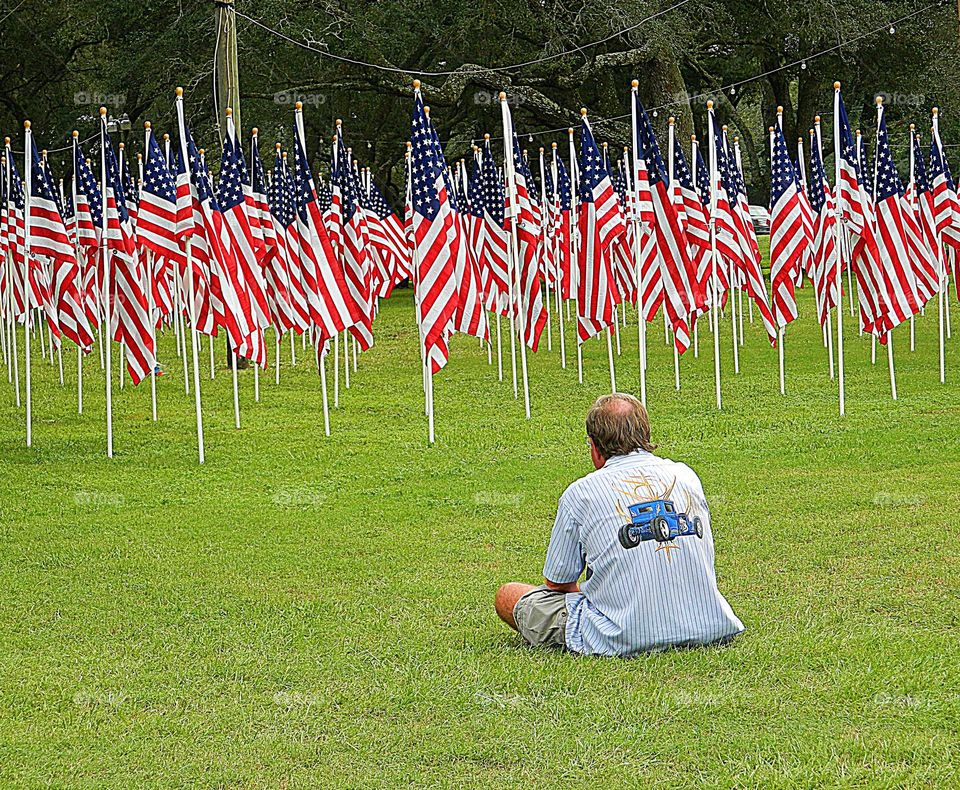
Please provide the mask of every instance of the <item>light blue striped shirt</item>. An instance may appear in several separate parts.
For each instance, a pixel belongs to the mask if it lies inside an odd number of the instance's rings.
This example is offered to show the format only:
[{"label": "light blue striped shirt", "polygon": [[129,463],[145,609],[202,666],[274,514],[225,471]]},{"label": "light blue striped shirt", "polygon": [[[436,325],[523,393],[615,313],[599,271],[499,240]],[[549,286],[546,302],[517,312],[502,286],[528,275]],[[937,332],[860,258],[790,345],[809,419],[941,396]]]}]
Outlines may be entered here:
[{"label": "light blue striped shirt", "polygon": [[745,629],[717,588],[714,566],[714,551],[709,511],[700,479],[688,466],[641,451],[608,459],[604,466],[570,485],[561,497],[544,567],[544,577],[557,584],[574,582],[587,570],[579,592],[567,594],[566,646],[576,653],[625,656],[675,646],[703,645],[733,637]]}]

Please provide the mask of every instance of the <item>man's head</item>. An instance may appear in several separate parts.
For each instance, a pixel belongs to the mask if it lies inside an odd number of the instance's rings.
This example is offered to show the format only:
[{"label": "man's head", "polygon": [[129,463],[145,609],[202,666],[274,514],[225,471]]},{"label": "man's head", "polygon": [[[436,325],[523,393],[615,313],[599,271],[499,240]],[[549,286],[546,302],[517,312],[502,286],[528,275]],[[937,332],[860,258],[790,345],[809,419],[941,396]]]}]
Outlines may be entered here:
[{"label": "man's head", "polygon": [[650,452],[657,446],[651,442],[649,417],[643,404],[631,394],[615,393],[597,399],[587,414],[586,423],[586,432],[590,443],[592,459],[596,468],[601,468],[608,459],[614,456],[624,455],[640,449]]}]

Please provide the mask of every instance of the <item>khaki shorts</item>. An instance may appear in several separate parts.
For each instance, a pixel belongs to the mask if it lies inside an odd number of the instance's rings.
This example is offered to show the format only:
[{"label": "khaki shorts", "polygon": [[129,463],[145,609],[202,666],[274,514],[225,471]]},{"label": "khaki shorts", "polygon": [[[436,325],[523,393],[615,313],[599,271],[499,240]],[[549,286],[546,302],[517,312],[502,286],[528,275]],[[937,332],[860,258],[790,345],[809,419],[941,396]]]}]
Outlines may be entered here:
[{"label": "khaki shorts", "polygon": [[520,634],[530,646],[555,649],[566,649],[565,632],[568,615],[565,601],[566,593],[551,590],[545,586],[540,586],[522,596],[515,605],[513,615]]}]

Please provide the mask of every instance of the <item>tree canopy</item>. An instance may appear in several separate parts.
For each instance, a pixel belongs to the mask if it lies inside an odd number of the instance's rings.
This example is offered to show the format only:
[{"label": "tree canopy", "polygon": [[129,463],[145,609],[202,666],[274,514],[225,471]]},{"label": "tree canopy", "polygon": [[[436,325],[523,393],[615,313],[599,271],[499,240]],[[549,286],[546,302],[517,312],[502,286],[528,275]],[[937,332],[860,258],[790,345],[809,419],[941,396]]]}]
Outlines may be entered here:
[{"label": "tree canopy", "polygon": [[[313,4],[288,0],[237,0],[240,92],[244,127],[258,126],[265,154],[272,155],[272,142],[290,140],[293,102],[302,98],[310,148],[318,165],[326,160],[335,119],[343,118],[346,140],[395,198],[402,183],[402,156],[409,129],[413,77],[419,77],[450,158],[464,157],[485,132],[500,135],[499,90],[509,92],[516,127],[531,150],[563,142],[582,105],[589,108],[596,134],[615,150],[629,142],[629,84],[636,77],[645,106],[656,109],[655,124],[663,133],[668,115],[675,115],[681,141],[703,131],[706,98],[715,98],[719,119],[740,137],[752,200],[765,201],[768,160],[764,133],[782,104],[787,140],[806,135],[816,113],[824,116],[824,153],[832,151],[832,84],[840,79],[852,121],[868,131],[875,125],[875,95],[887,96],[888,125],[897,153],[906,160],[908,125],[914,122],[927,140],[931,106],[941,107],[945,142],[960,141],[960,76],[957,11],[953,3],[898,0],[868,4],[774,0],[598,0],[588,3],[553,0],[494,0],[478,5],[429,0],[325,0]],[[210,0],[67,2],[59,0],[38,4],[8,0],[0,14],[0,129],[17,140],[28,117],[42,146],[65,146],[74,127],[85,137],[94,132],[98,105],[105,104],[113,115],[127,113],[132,121],[131,141],[136,149],[143,120],[175,135],[174,86],[185,87],[187,115],[199,143],[219,152],[215,89],[215,5]],[[334,59],[331,55],[398,70],[391,71]],[[277,36],[240,15],[255,19],[293,41]]]}]

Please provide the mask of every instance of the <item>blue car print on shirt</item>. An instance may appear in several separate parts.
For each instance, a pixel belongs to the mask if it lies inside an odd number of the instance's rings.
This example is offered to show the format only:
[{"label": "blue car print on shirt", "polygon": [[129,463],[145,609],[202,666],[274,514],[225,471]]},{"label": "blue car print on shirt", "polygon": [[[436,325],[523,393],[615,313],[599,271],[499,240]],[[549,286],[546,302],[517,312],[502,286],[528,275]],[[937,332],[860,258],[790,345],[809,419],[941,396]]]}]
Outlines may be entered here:
[{"label": "blue car print on shirt", "polygon": [[667,542],[682,536],[695,535],[702,540],[703,534],[703,525],[700,517],[678,512],[674,503],[669,500],[656,500],[628,506],[632,522],[619,527],[619,541],[626,550],[639,546],[641,542],[652,539],[658,542]]}]

